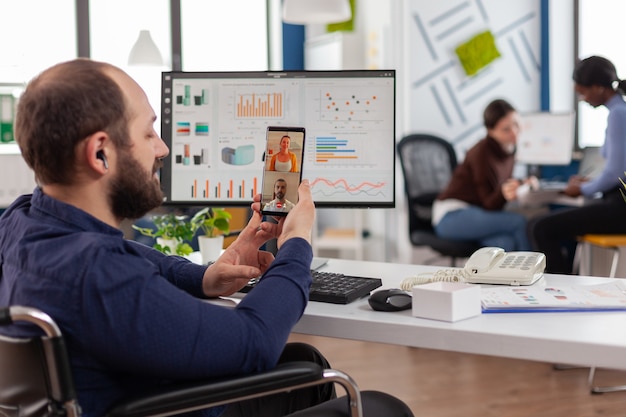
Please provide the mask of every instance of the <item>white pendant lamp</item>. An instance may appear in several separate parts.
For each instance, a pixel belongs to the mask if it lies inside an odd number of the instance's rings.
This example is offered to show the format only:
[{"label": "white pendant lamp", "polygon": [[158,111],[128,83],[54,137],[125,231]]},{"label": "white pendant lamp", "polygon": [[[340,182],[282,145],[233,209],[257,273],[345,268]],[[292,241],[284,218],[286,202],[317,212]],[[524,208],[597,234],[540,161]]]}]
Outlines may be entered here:
[{"label": "white pendant lamp", "polygon": [[352,15],[349,0],[283,0],[283,6],[282,13],[284,22],[294,24],[326,24],[343,22],[351,19]]},{"label": "white pendant lamp", "polygon": [[146,65],[163,66],[163,58],[157,46],[153,40],[149,31],[147,30],[141,30],[138,38],[131,50],[129,55],[128,62],[129,65]]}]

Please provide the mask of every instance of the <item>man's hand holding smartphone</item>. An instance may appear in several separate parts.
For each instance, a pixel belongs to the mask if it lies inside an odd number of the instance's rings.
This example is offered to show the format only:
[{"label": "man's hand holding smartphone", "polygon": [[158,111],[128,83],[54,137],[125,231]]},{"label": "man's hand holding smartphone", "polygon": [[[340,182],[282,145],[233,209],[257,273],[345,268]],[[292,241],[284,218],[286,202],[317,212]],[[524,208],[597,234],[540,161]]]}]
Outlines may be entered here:
[{"label": "man's hand holding smartphone", "polygon": [[[277,223],[263,221],[258,228],[270,234],[278,239],[277,243],[279,248],[286,240],[296,237],[300,237],[306,240],[310,243],[312,229],[315,218],[315,206],[312,197],[309,180],[303,180],[298,188],[298,203],[294,208],[289,216],[279,218]],[[261,210],[261,195],[256,195],[254,201],[251,206],[252,210],[258,212]]]}]

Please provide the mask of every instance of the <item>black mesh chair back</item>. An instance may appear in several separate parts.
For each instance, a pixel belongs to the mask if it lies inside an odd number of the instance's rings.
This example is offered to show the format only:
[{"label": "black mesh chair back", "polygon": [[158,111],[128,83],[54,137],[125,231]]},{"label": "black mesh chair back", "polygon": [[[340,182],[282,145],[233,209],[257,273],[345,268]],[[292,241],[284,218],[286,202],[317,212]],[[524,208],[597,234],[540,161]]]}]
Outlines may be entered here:
[{"label": "black mesh chair back", "polygon": [[455,264],[457,258],[463,258],[468,257],[480,247],[479,242],[460,241],[438,238],[435,233],[432,224],[432,205],[437,196],[448,184],[457,165],[456,153],[452,145],[444,139],[429,134],[414,134],[404,137],[397,145],[398,152],[403,173],[405,194],[407,198],[409,222],[409,235],[412,246],[428,246],[443,256],[451,258],[451,265]]}]

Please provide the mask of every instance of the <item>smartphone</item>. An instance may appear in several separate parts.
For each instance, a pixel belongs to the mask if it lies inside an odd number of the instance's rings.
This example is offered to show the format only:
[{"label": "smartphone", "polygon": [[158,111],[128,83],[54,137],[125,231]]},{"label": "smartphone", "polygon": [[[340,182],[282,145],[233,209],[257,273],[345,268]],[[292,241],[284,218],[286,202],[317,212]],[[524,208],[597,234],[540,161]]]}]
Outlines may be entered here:
[{"label": "smartphone", "polygon": [[262,180],[262,190],[261,213],[265,215],[280,216],[286,216],[298,201],[298,187],[301,181],[305,138],[305,127],[268,126],[266,133],[266,143],[264,169]]}]

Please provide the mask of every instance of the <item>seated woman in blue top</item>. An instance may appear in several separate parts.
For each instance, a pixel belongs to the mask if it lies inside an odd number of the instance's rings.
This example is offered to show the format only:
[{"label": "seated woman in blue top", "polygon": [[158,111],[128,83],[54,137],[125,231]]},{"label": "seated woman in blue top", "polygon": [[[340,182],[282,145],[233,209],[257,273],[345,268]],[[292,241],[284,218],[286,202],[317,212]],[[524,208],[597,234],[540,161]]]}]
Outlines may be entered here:
[{"label": "seated woman in blue top", "polygon": [[530,239],[535,249],[546,254],[546,272],[572,274],[573,256],[577,236],[588,234],[626,234],[626,205],[619,191],[621,185],[619,178],[623,177],[626,170],[626,104],[622,97],[626,92],[626,82],[618,78],[615,67],[612,62],[605,58],[597,56],[591,56],[579,62],[574,69],[573,77],[576,92],[580,99],[594,107],[605,106],[609,112],[607,120],[604,142],[601,149],[601,153],[607,162],[601,174],[592,180],[578,176],[572,176],[564,193],[569,196],[576,197],[582,195],[591,199],[598,195],[602,197],[592,199],[582,207],[559,210],[531,220],[528,225]]},{"label": "seated woman in blue top", "polygon": [[526,219],[520,214],[503,210],[507,202],[515,200],[520,181],[512,177],[515,160],[514,154],[518,135],[520,130],[518,116],[513,106],[503,99],[491,101],[484,111],[483,117],[487,135],[468,151],[463,161],[455,170],[448,186],[438,197],[433,206],[433,224],[437,235],[446,239],[477,241],[484,246],[495,246],[510,251],[530,250],[530,246],[526,233]]}]

